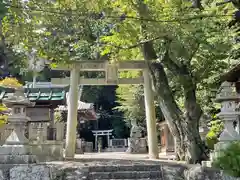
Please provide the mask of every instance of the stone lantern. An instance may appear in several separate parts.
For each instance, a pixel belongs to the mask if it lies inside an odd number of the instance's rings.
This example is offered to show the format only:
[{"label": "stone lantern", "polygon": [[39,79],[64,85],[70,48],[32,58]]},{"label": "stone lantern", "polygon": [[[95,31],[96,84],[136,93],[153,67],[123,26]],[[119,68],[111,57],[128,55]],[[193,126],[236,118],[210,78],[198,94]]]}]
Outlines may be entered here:
[{"label": "stone lantern", "polygon": [[25,136],[26,123],[27,123],[29,119],[26,115],[26,107],[34,105],[25,97],[23,89],[17,88],[19,89],[15,89],[15,93],[7,98],[3,100],[3,102],[7,107],[12,109],[11,115],[8,116],[8,124],[12,126],[13,130],[9,137],[6,140],[3,146],[0,147],[0,161],[5,163],[12,164],[12,163],[17,164],[31,163],[36,162],[36,160],[35,156],[31,155],[30,154],[30,149],[28,140]]},{"label": "stone lantern", "polygon": [[219,138],[220,141],[228,141],[239,140],[239,135],[237,131],[235,130],[234,125],[234,121],[235,123],[238,119],[238,115],[240,115],[240,112],[236,111],[237,109],[238,103],[237,105],[238,97],[236,91],[233,89],[235,89],[232,85],[232,84],[228,82],[224,82],[221,87],[221,90],[216,99],[217,102],[221,103],[221,111],[218,115],[219,118],[221,118],[224,124],[224,129]]},{"label": "stone lantern", "polygon": [[221,150],[227,147],[230,142],[240,139],[240,135],[239,134],[236,130],[234,126],[235,122],[239,123],[238,121],[238,117],[240,114],[237,110],[238,104],[238,97],[234,86],[232,86],[232,83],[226,82],[224,82],[221,86],[219,94],[217,96],[216,101],[220,103],[221,103],[221,111],[218,115],[219,118],[223,121],[224,125],[224,129],[219,138],[219,142],[215,145],[214,150],[214,154],[212,158],[216,158]]}]

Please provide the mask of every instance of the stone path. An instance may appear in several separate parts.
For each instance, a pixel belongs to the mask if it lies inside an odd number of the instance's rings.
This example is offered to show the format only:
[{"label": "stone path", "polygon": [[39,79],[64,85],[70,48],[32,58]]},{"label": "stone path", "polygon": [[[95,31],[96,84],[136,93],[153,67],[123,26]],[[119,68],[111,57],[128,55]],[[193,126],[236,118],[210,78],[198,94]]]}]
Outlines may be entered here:
[{"label": "stone path", "polygon": [[[149,160],[148,155],[149,154],[131,154],[123,152],[104,152],[102,153],[92,153],[76,154],[75,156],[76,160],[81,159],[107,159],[107,160],[111,159],[115,160],[114,159],[134,160]],[[173,161],[175,157],[176,156],[172,153],[168,153],[167,155],[162,153],[160,153],[159,156],[159,160],[152,160],[155,161]]]},{"label": "stone path", "polygon": [[177,162],[173,160],[175,155],[171,154],[167,154],[169,155],[163,154],[159,154],[159,159],[155,160],[149,159],[147,154],[132,154],[121,152],[104,152],[102,153],[92,153],[76,154],[75,157],[74,161],[67,161],[47,162],[50,164],[62,165],[70,167],[89,166],[94,166],[98,165],[102,166],[107,165],[115,165],[119,164],[123,165],[140,164],[158,164],[162,162],[177,163],[185,163],[183,162]]}]

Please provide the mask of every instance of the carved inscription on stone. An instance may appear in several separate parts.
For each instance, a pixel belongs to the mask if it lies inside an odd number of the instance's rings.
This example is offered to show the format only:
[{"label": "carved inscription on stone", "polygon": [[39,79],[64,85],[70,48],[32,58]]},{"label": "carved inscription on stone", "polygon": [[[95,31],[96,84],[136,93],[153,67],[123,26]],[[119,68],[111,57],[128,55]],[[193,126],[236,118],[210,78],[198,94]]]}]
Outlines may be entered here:
[{"label": "carved inscription on stone", "polygon": [[83,70],[96,70],[94,71],[99,70],[103,70],[105,67],[105,63],[92,62],[84,63],[86,62],[79,64],[78,63],[77,67],[80,71]]},{"label": "carved inscription on stone", "polygon": [[113,65],[108,65],[107,68],[106,74],[106,78],[107,84],[118,84],[118,70],[117,66]]}]

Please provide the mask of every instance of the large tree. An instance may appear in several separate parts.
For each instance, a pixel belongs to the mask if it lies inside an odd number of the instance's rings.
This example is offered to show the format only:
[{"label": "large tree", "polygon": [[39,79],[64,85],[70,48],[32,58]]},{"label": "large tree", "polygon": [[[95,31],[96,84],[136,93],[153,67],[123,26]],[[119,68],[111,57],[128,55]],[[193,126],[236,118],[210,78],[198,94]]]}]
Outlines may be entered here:
[{"label": "large tree", "polygon": [[[229,19],[229,15],[221,13],[217,8],[210,8],[214,4],[208,5],[203,5],[204,10],[196,10],[189,8],[189,4],[181,1],[130,1],[119,0],[115,1],[105,1],[102,10],[111,13],[110,18],[119,17],[125,14],[125,19],[124,23],[115,21],[115,28],[111,37],[103,37],[102,39],[107,45],[104,52],[114,52],[113,56],[123,60],[128,58],[137,59],[142,58],[146,60],[149,64],[155,92],[157,96],[159,104],[171,131],[176,140],[176,151],[179,159],[185,160],[191,163],[195,163],[199,162],[204,158],[206,150],[199,134],[199,121],[203,112],[197,97],[197,91],[203,89],[210,77],[215,81],[212,75],[221,73],[228,65],[228,60],[232,45],[230,34],[226,27]],[[179,86],[178,91],[172,91],[170,81],[175,79],[175,87]],[[176,102],[176,96],[180,94],[183,103]],[[112,7],[110,12],[108,7]],[[232,11],[229,8],[228,12]]]}]

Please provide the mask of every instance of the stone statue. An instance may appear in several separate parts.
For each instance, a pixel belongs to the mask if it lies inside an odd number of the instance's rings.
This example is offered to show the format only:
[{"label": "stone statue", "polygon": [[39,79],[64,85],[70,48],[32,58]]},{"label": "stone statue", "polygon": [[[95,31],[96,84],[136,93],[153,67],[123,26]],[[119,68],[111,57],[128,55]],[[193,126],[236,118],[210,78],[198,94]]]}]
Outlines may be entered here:
[{"label": "stone statue", "polygon": [[147,147],[146,140],[145,138],[142,138],[142,132],[143,128],[138,125],[136,120],[132,120],[131,123],[132,126],[131,131],[130,138],[128,138],[128,148],[126,152],[131,153],[145,153],[147,152],[147,148],[145,147]]},{"label": "stone statue", "polygon": [[141,138],[142,136],[142,128],[139,126],[138,125],[136,120],[132,120],[131,123],[132,126],[130,136],[132,138]]}]

